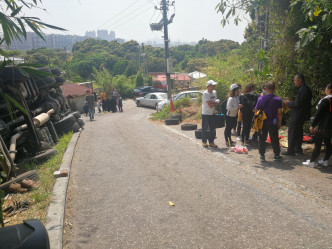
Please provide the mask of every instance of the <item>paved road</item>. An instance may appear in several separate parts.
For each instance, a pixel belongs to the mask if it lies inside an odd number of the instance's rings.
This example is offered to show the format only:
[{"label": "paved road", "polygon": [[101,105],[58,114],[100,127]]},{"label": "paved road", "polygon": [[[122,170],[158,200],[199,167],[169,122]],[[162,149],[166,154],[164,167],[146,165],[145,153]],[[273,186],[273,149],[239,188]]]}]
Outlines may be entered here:
[{"label": "paved road", "polygon": [[[64,239],[64,248],[198,248],[332,248],[332,200],[327,200],[303,193],[293,192],[279,184],[267,184],[266,180],[254,177],[235,163],[220,155],[223,150],[204,149],[198,144],[160,125],[151,122],[147,118],[153,110],[135,107],[134,102],[125,102],[125,113],[97,115],[95,122],[88,122],[78,142],[73,163],[66,209],[66,225]],[[173,202],[176,206],[170,206],[169,201]]]}]

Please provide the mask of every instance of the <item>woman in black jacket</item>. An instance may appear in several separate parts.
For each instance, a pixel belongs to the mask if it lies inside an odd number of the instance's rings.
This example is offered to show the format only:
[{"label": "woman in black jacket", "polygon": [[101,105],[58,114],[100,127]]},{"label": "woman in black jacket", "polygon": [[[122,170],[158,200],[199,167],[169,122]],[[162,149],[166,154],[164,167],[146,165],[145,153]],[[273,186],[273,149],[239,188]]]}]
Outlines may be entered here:
[{"label": "woman in black jacket", "polygon": [[332,146],[331,142],[332,134],[332,82],[326,86],[325,92],[326,96],[320,100],[316,108],[318,109],[313,121],[312,125],[310,128],[310,132],[314,134],[315,145],[314,150],[311,156],[310,160],[302,163],[304,166],[314,167],[318,164],[315,161],[320,153],[323,140],[326,148],[325,153],[325,157],[317,162],[319,164],[324,166],[328,166],[328,161],[332,153]]}]

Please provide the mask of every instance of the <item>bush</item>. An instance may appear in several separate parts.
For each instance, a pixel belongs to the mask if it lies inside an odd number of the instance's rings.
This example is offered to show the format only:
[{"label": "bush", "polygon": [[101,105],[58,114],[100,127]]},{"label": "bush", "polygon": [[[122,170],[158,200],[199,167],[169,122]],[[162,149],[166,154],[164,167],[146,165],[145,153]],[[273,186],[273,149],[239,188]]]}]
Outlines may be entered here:
[{"label": "bush", "polygon": [[[151,120],[166,120],[171,115],[170,108],[170,104],[168,104],[160,111],[162,112],[152,114]],[[180,113],[179,109],[181,108],[193,106],[191,105],[193,104],[190,98],[188,98],[190,97],[175,101],[174,104],[175,112],[171,114],[173,114]]]}]

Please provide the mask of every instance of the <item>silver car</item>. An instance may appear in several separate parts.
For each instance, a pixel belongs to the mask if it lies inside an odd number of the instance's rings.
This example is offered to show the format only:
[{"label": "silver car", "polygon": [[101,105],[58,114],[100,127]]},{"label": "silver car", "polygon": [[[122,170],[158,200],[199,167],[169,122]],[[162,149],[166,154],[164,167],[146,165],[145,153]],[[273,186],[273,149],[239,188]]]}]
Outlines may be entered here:
[{"label": "silver car", "polygon": [[136,105],[139,107],[144,106],[148,107],[157,108],[157,104],[162,101],[167,99],[167,93],[149,93],[143,97],[139,97],[135,99]]},{"label": "silver car", "polygon": [[[181,92],[172,97],[172,101],[174,102],[174,101],[189,97],[190,99],[194,101],[198,99],[200,95],[201,96],[202,96],[202,92],[200,91],[184,91],[186,92]],[[157,112],[160,112],[166,105],[170,103],[170,101],[166,99],[157,104],[156,108]]]}]

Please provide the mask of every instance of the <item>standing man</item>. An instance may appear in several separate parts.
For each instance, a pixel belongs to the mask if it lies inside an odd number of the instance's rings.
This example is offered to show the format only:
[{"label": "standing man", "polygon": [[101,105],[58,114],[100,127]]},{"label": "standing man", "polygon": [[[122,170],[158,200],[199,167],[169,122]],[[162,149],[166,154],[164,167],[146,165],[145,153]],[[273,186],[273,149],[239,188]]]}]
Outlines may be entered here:
[{"label": "standing man", "polygon": [[259,110],[263,110],[267,118],[263,122],[263,126],[261,131],[259,131],[259,146],[260,160],[265,163],[266,140],[269,133],[271,142],[274,154],[275,154],[274,159],[276,161],[281,160],[280,151],[280,147],[278,134],[278,130],[281,126],[282,116],[282,102],[280,98],[274,95],[275,87],[275,83],[271,82],[266,82],[265,87],[266,95],[261,96],[258,100],[255,109],[255,114]]},{"label": "standing man", "polygon": [[303,128],[304,122],[310,119],[311,113],[311,107],[312,93],[309,87],[305,83],[305,79],[303,74],[297,74],[294,78],[294,84],[297,89],[297,93],[296,97],[294,101],[285,100],[284,104],[291,109],[290,117],[289,121],[288,138],[288,147],[287,151],[282,153],[284,155],[295,155],[295,153],[302,153]]},{"label": "standing man", "polygon": [[[219,104],[221,100],[217,99],[217,94],[215,90],[216,82],[212,80],[210,80],[206,83],[207,89],[207,90],[203,92],[202,101],[202,145],[203,147],[207,147],[209,146],[213,148],[218,148],[218,147],[214,142],[214,141],[216,134],[216,130],[214,117],[215,113],[215,106]],[[210,129],[209,138],[207,138],[207,132],[206,132],[208,128]],[[207,144],[207,139],[209,142],[209,144]]]},{"label": "standing man", "polygon": [[90,119],[91,122],[94,118],[95,104],[95,100],[94,95],[92,95],[90,90],[87,90],[87,94],[85,98],[86,105],[88,106],[88,110]]}]

